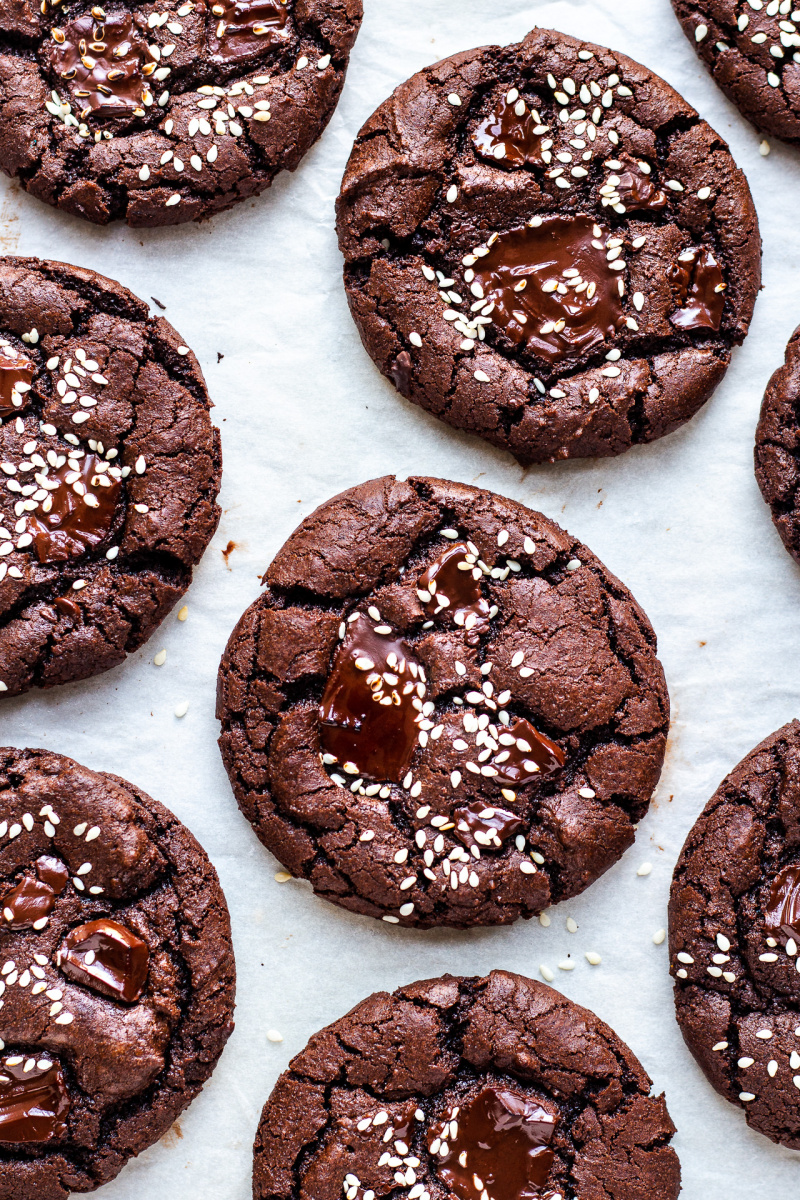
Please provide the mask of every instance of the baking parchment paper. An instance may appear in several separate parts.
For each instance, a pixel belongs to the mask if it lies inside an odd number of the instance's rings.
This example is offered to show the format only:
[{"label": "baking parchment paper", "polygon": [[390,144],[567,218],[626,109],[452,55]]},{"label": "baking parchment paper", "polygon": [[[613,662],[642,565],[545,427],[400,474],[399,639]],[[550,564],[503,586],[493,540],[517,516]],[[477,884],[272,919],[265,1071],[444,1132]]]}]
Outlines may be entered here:
[{"label": "baking parchment paper", "polygon": [[[191,587],[185,624],[172,615],[147,646],[126,664],[96,679],[3,703],[2,743],[46,747],[130,779],[176,812],[206,848],[219,872],[231,911],[239,976],[236,1030],[209,1085],[169,1133],[101,1192],[103,1200],[243,1200],[250,1196],[251,1146],[260,1110],[280,1072],[311,1035],[371,992],[440,973],[481,974],[500,966],[539,977],[540,963],[552,967],[558,988],[608,1021],[640,1057],[677,1124],[686,1200],[795,1200],[800,1192],[800,1156],[748,1131],[741,1113],[714,1094],[684,1046],[674,1018],[665,946],[654,946],[653,934],[665,925],[670,873],[687,832],[722,777],[763,737],[800,712],[800,572],[783,549],[752,476],[753,436],[763,389],[800,317],[799,154],[773,141],[765,158],[757,135],[717,90],[685,40],[668,0],[365,0],[366,13],[340,105],[327,132],[293,177],[282,177],[267,194],[201,225],[149,231],[94,227],[50,209],[5,180],[0,185],[0,252],[38,255],[90,267],[119,280],[145,300],[155,297],[203,364],[224,441],[223,520]],[[343,488],[388,472],[433,474],[494,489],[542,511],[582,538],[631,589],[654,623],[672,699],[673,723],[662,781],[633,849],[581,898],[553,910],[549,929],[534,921],[503,929],[420,933],[353,916],[315,898],[306,884],[273,880],[279,865],[261,846],[235,805],[217,750],[214,696],[218,660],[233,624],[259,591],[259,576],[288,534],[316,505]],[[457,50],[519,39],[536,23],[624,51],[664,76],[727,139],[753,190],[764,242],[764,287],[749,337],[710,404],[680,432],[616,459],[521,468],[508,456],[448,428],[401,399],[371,364],[347,313],[332,208],[353,138],[376,105],[413,72]],[[160,669],[151,660],[163,646],[168,656]],[[600,953],[602,965],[589,966],[585,951]],[[645,861],[654,864],[649,877],[636,876]],[[184,719],[173,716],[182,701],[190,702]]]}]

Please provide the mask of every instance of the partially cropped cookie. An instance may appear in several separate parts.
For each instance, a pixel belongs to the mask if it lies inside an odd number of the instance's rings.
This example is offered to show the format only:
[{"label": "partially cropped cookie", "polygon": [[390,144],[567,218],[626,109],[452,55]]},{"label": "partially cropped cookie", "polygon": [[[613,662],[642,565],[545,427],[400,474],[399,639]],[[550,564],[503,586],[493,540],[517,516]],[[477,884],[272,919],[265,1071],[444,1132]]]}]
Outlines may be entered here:
[{"label": "partially cropped cookie", "polygon": [[83,0],[6,4],[0,17],[0,166],[39,199],[100,225],[119,218],[135,226],[171,225],[211,215],[264,190],[282,169],[294,170],[325,127],[337,103],[362,15],[362,0],[176,0],[165,5],[146,3],[94,5]]},{"label": "partially cropped cookie", "polygon": [[629,1048],[597,1016],[544,985],[502,970],[481,979],[446,976],[371,996],[338,1021],[314,1036],[281,1077],[263,1110],[254,1149],[253,1200],[299,1200],[310,1195],[323,1200],[454,1200],[675,1200],[680,1190],[680,1165],[669,1143],[675,1131],[662,1097],[651,1096],[651,1081]]},{"label": "partially cropped cookie", "polygon": [[173,328],[121,285],[88,270],[30,258],[0,258],[0,691],[4,696],[91,676],[116,665],[146,641],[191,583],[192,571],[216,529],[220,512],[216,502],[221,472],[220,438],[209,417],[210,401],[198,362]]},{"label": "partially cropped cookie", "polygon": [[744,1109],[748,1124],[774,1141],[800,1150],[800,722],[794,720],[759,744],[724,780],[689,835],[675,870],[670,901],[670,952],[678,1020],[687,1044],[716,1091]]},{"label": "partially cropped cookie", "polygon": [[11,1200],[60,1200],[69,1193],[89,1191],[115,1177],[128,1160],[159,1139],[207,1081],[232,1029],[235,977],[228,913],[214,868],[192,835],[167,809],[122,779],[87,769],[64,757],[43,750],[0,749],[0,935],[3,963],[0,990],[0,1170],[3,1195]]},{"label": "partially cropped cookie", "polygon": [[784,364],[773,373],[766,390],[756,433],[755,458],[756,477],[764,499],[770,507],[774,523],[787,549],[796,559],[800,560],[800,448],[800,423],[798,419],[798,403],[800,399],[800,327],[793,332],[786,349]]},{"label": "partially cropped cookie", "polygon": [[685,423],[707,400],[729,366],[731,351],[746,335],[760,281],[760,240],[749,188],[723,140],[661,78],[622,55],[549,30],[535,30],[518,45],[470,50],[425,69],[397,89],[363,126],[348,164],[338,204],[338,227],[349,305],[369,355],[403,395],[446,421],[508,450],[522,462],[619,454],[635,443],[652,441]]},{"label": "partially cropped cookie", "polygon": [[800,5],[791,0],[671,0],[687,37],[711,72],[715,82],[755,127],[791,142],[800,142]]},{"label": "partially cropped cookie", "polygon": [[652,628],[631,595],[584,546],[536,511],[486,491],[442,480],[388,476],[345,491],[312,512],[284,545],[266,573],[265,593],[245,612],[230,639],[220,667],[218,698],[222,753],[238,802],[262,841],[295,876],[309,880],[318,894],[356,912],[420,927],[510,923],[584,890],[629,848],[661,771],[668,725],[668,697]]}]

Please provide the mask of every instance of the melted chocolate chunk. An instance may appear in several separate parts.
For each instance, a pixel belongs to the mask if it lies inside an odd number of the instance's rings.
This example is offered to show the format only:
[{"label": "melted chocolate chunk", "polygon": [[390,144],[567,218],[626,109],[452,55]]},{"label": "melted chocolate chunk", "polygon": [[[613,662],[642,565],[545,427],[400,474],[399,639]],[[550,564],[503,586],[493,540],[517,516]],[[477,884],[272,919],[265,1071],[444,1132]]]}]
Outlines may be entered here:
[{"label": "melted chocolate chunk", "polygon": [[52,1141],[64,1137],[67,1131],[66,1120],[70,1103],[60,1066],[48,1059],[22,1056],[12,1056],[0,1062],[0,1143],[27,1143]]},{"label": "melted chocolate chunk", "polygon": [[525,831],[525,824],[517,814],[499,808],[489,807],[482,803],[477,802],[468,806],[455,809],[452,818],[455,824],[455,836],[470,849],[474,844],[482,850],[500,850],[508,839]]},{"label": "melted chocolate chunk", "polygon": [[626,211],[635,211],[644,210],[657,211],[666,207],[668,199],[666,193],[656,188],[650,176],[650,165],[634,158],[623,152],[614,162],[615,166],[611,168],[612,173],[607,180],[608,184],[615,187],[618,200],[624,207]]},{"label": "melted chocolate chunk", "polygon": [[541,142],[545,129],[529,110],[516,91],[512,91],[500,100],[494,111],[479,124],[472,134],[473,145],[480,156],[497,164],[516,168],[528,165],[543,165],[544,161],[541,155]]},{"label": "melted chocolate chunk", "polygon": [[36,927],[41,922],[45,922],[54,908],[56,898],[64,889],[69,877],[67,868],[60,860],[43,855],[36,862],[37,879],[30,875],[25,875],[20,883],[6,893],[0,901],[3,923],[12,929],[17,930]]},{"label": "melted chocolate chunk", "polygon": [[[546,1185],[555,1156],[549,1148],[558,1118],[524,1095],[506,1088],[488,1086],[463,1106],[453,1110],[449,1122],[429,1133],[429,1147],[436,1160],[437,1172],[460,1200],[524,1200],[538,1198]],[[458,1128],[453,1137],[453,1120]]]},{"label": "melted chocolate chunk", "polygon": [[446,548],[418,579],[417,586],[424,607],[432,616],[447,620],[465,629],[467,644],[477,644],[480,633],[488,627],[490,607],[482,592],[483,572],[477,564],[477,557],[465,543],[455,543]]},{"label": "melted chocolate chunk", "polygon": [[157,66],[145,39],[127,12],[102,20],[86,15],[69,22],[63,29],[52,30],[53,44],[47,49],[51,67],[66,85],[82,119],[86,120],[93,112],[103,116],[133,113],[144,115],[144,97],[150,90],[146,78]]},{"label": "melted chocolate chunk", "polygon": [[401,351],[395,360],[392,369],[392,377],[398,391],[404,396],[408,397],[410,393],[412,373],[412,361],[410,355],[407,351]]},{"label": "melted chocolate chunk", "polygon": [[501,749],[490,761],[497,772],[496,782],[520,785],[536,777],[553,773],[562,768],[565,762],[565,755],[559,746],[537,730],[524,717],[514,721],[501,732],[498,739]]},{"label": "melted chocolate chunk", "polygon": [[669,317],[673,324],[683,329],[709,328],[716,331],[720,328],[724,306],[724,293],[726,286],[720,267],[710,251],[705,249],[687,251],[681,254],[678,260],[668,271],[668,278],[679,308]]},{"label": "melted chocolate chunk", "polygon": [[278,0],[220,0],[212,6],[213,25],[209,39],[212,51],[211,61],[219,64],[250,55],[266,47],[273,46],[288,37],[286,4]]},{"label": "melted chocolate chunk", "polygon": [[785,866],[776,876],[772,883],[768,903],[764,913],[765,925],[772,936],[782,935],[785,940],[792,939],[800,943],[800,864]]},{"label": "melted chocolate chunk", "polygon": [[335,757],[347,772],[397,783],[403,778],[418,740],[420,713],[425,693],[424,671],[405,642],[394,636],[388,625],[376,625],[386,633],[377,633],[375,623],[361,612],[358,619],[350,623],[343,643],[338,647],[319,710],[321,741],[324,750]]},{"label": "melted chocolate chunk", "polygon": [[587,217],[553,215],[535,219],[540,223],[500,234],[474,268],[475,281],[489,305],[493,303],[492,320],[516,346],[521,344],[551,364],[578,357],[603,344],[624,323],[616,271],[610,269],[605,243],[610,233]]},{"label": "melted chocolate chunk", "polygon": [[149,955],[147,944],[125,927],[109,919],[99,919],[74,928],[63,941],[57,955],[57,962],[64,974],[74,981],[112,998],[132,1003],[140,998],[148,975]]},{"label": "melted chocolate chunk", "polygon": [[18,413],[25,407],[27,397],[36,369],[35,364],[11,346],[1,346],[0,351],[0,417]]},{"label": "melted chocolate chunk", "polygon": [[[111,529],[122,485],[108,474],[106,461],[88,452],[83,458],[71,461],[77,464],[78,470],[71,466],[69,460],[57,469],[51,469],[47,477],[50,482],[58,481],[59,485],[42,504],[36,514],[28,518],[27,531],[33,535],[34,546],[40,563],[48,563],[62,561],[80,555],[102,543]],[[49,501],[52,507],[44,511]]]}]

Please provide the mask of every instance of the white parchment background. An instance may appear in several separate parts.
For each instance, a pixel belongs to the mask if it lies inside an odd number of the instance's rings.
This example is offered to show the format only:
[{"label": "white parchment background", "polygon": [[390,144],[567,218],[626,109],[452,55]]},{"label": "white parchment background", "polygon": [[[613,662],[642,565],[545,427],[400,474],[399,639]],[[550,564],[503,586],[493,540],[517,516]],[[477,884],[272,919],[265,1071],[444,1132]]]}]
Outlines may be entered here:
[{"label": "white parchment background", "polygon": [[[685,834],[720,780],[760,739],[799,713],[798,620],[800,573],[782,547],[753,479],[751,446],[763,389],[800,317],[800,247],[796,233],[800,156],[777,143],[761,158],[758,136],[717,91],[684,38],[667,0],[366,0],[367,11],[340,106],[327,132],[293,177],[284,177],[265,195],[207,223],[168,230],[98,229],[55,212],[3,180],[0,198],[0,250],[49,257],[96,269],[121,281],[145,300],[155,295],[203,365],[224,441],[223,520],[188,595],[189,619],[180,625],[173,615],[142,652],[100,679],[3,703],[2,742],[46,747],[129,778],[175,811],[199,838],[217,867],[231,910],[239,974],[237,1028],[211,1082],[176,1127],[103,1190],[103,1200],[245,1200],[250,1194],[251,1145],[260,1110],[278,1075],[311,1034],[375,990],[448,971],[476,975],[501,966],[538,977],[541,962],[557,970],[556,986],[606,1019],[636,1052],[669,1102],[683,1168],[685,1200],[790,1200],[800,1194],[800,1157],[748,1131],[741,1114],[713,1093],[685,1048],[674,1020],[665,946],[653,946],[653,933],[665,924],[669,879]],[[347,914],[314,898],[306,884],[274,882],[277,866],[238,812],[217,752],[214,698],[217,663],[233,623],[259,592],[258,577],[297,522],[332,493],[388,472],[441,475],[499,491],[548,514],[586,541],[635,594],[655,625],[672,699],[673,724],[662,783],[632,851],[583,897],[554,911],[549,930],[534,922],[499,930],[415,933]],[[749,338],[711,403],[679,433],[620,458],[523,469],[501,452],[445,427],[399,398],[368,360],[347,312],[333,227],[333,203],[353,138],[371,111],[406,76],[448,54],[485,43],[515,41],[538,23],[624,51],[666,77],[728,141],[753,190],[764,241],[764,285]],[[569,953],[577,966],[571,974],[556,969]],[[602,954],[601,967],[586,964],[587,950]],[[643,860],[654,864],[648,879],[635,874]],[[163,646],[168,658],[160,670],[151,659]],[[181,721],[172,712],[185,699],[191,708]],[[282,1045],[266,1040],[269,1028],[283,1032]],[[577,935],[564,928],[568,914],[579,923]],[[220,551],[235,541],[228,565]]]}]

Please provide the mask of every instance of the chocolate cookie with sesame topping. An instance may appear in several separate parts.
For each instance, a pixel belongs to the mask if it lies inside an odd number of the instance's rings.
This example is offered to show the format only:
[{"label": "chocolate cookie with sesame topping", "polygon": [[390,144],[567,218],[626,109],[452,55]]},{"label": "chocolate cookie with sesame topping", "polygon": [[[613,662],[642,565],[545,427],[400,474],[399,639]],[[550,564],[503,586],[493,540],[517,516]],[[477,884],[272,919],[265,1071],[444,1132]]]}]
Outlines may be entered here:
[{"label": "chocolate cookie with sesame topping", "polygon": [[784,364],[774,372],[766,388],[756,433],[755,456],[755,473],[763,498],[770,507],[774,523],[786,548],[793,557],[800,562],[800,423],[798,419],[798,403],[800,399],[800,326],[792,335],[786,348]]},{"label": "chocolate cookie with sesame topping", "polygon": [[232,1030],[235,972],[227,907],[214,869],[199,844],[170,811],[125,781],[46,750],[0,749],[0,1124],[0,1175],[3,1196],[13,1200],[63,1200],[69,1193],[91,1191],[115,1177],[127,1161],[160,1138],[208,1080]]},{"label": "chocolate cookie with sesame topping", "polygon": [[217,527],[221,458],[218,433],[209,420],[210,403],[199,364],[173,328],[122,286],[93,272],[54,262],[9,257],[0,260],[0,695],[8,697],[31,689],[86,678],[116,665],[146,641],[190,585],[193,570]]},{"label": "chocolate cookie with sesame topping", "polygon": [[294,170],[325,128],[335,108],[362,16],[362,0],[173,0],[167,4],[118,2],[99,6],[87,0],[43,0],[41,4],[13,4],[0,17],[0,166],[37,198],[100,225],[119,218],[134,226],[172,225],[209,216],[264,190],[281,170]]},{"label": "chocolate cookie with sesame topping", "polygon": [[800,4],[792,0],[672,0],[673,7],[687,37],[709,69],[716,83],[749,121],[758,129],[800,145]]},{"label": "chocolate cookie with sesame topping", "polygon": [[686,422],[707,401],[728,367],[732,348],[746,337],[760,281],[760,239],[749,187],[722,140],[664,80],[622,55],[549,30],[535,30],[517,45],[470,50],[427,68],[399,87],[363,126],[350,158],[338,203],[338,229],[349,305],[369,355],[403,395],[449,423],[508,450],[523,463],[614,454],[661,437]]},{"label": "chocolate cookie with sesame topping", "polygon": [[506,924],[582,892],[629,848],[660,774],[668,726],[668,696],[651,626],[626,588],[583,546],[542,515],[487,491],[440,480],[389,476],[352,488],[319,507],[290,537],[265,574],[266,590],[237,623],[222,660],[217,691],[222,753],[237,800],[260,838],[294,876],[310,881],[318,895],[356,912],[416,927]]},{"label": "chocolate cookie with sesame topping", "polygon": [[630,1049],[596,1016],[545,985],[503,970],[482,978],[441,977],[371,996],[319,1034],[292,1060],[263,1109],[254,1149],[253,1200],[340,1200],[572,1200],[675,1200],[680,1190],[680,1164],[669,1143],[675,1131],[662,1096],[651,1095],[652,1083]]},{"label": "chocolate cookie with sesame topping", "polygon": [[800,722],[793,720],[759,744],[723,781],[691,831],[675,869],[670,900],[670,952],[678,1022],[689,1047],[714,1088],[728,1100],[744,1109],[748,1125],[774,1141],[800,1150]]}]

